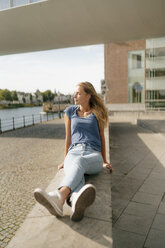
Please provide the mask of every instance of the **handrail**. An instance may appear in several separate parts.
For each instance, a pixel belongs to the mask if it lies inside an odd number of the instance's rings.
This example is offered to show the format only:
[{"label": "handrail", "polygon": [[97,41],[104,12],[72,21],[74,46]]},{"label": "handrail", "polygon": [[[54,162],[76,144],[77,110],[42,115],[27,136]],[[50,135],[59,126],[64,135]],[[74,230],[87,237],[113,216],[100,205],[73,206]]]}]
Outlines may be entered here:
[{"label": "handrail", "polygon": [[42,114],[35,114],[23,116],[13,117],[4,119],[0,118],[0,133],[11,130],[14,130],[18,128],[21,128],[34,125],[40,123],[44,122],[42,121],[47,121],[55,119],[59,117],[59,114],[57,113],[45,113],[44,115]]}]

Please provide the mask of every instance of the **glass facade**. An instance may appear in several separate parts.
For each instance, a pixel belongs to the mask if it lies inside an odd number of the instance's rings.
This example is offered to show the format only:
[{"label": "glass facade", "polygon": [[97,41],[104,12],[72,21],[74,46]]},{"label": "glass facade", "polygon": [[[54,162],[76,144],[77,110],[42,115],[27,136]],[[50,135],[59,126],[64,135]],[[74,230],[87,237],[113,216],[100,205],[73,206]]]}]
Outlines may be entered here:
[{"label": "glass facade", "polygon": [[150,108],[154,108],[165,109],[165,38],[160,38],[156,39],[152,39],[146,40],[146,95],[145,97],[146,107]]},{"label": "glass facade", "polygon": [[146,108],[153,109],[165,109],[165,38],[158,38],[156,39],[150,39],[146,40],[146,47],[145,51],[141,50],[129,51],[128,54],[128,103],[145,103]]},{"label": "glass facade", "polygon": [[145,54],[144,50],[135,50],[137,51],[132,51],[128,52],[128,102],[131,103],[144,103],[145,97]]}]

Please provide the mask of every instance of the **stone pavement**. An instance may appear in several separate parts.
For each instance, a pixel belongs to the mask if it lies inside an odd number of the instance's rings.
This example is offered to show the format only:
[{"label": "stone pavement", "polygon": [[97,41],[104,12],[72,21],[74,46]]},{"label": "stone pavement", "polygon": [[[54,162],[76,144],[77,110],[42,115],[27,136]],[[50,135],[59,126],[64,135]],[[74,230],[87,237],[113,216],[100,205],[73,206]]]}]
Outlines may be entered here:
[{"label": "stone pavement", "polygon": [[[165,151],[164,120],[154,120],[150,121],[141,119],[136,122],[136,117],[126,116],[110,116],[110,128],[111,160],[115,169],[112,178],[112,197],[113,219],[113,230],[114,248],[165,248],[165,243]],[[13,206],[17,199],[23,200],[25,195],[29,195],[29,199],[25,199],[24,204],[27,200],[26,210],[28,214],[29,210],[28,207],[33,199],[32,195],[33,189],[37,186],[44,188],[49,184],[48,190],[54,185],[55,180],[49,181],[54,177],[56,170],[56,165],[61,161],[59,155],[63,157],[64,137],[64,125],[58,120],[45,127],[41,125],[41,130],[37,127],[27,128],[4,134],[0,138],[4,143],[4,147],[0,141],[0,147],[2,154],[8,149],[10,157],[2,157],[1,162],[2,173],[5,168],[6,161],[6,175],[13,169],[13,173],[9,174],[5,182],[8,188],[5,192],[14,188],[6,199],[14,198],[9,206]],[[104,211],[98,207],[95,211],[96,215],[92,217],[93,211],[90,207],[85,217],[81,223],[72,223],[67,216],[63,219],[57,219],[50,215],[38,204],[36,204],[15,236],[8,245],[7,248],[11,248],[28,247],[32,248],[41,247],[45,248],[56,247],[54,241],[59,242],[62,247],[112,247],[111,230],[111,224],[110,210],[110,189],[106,192],[105,188],[100,188],[100,192],[105,192],[104,198],[107,206],[104,216],[99,216],[98,212]],[[2,231],[7,233],[10,228],[8,224]],[[55,150],[57,151],[59,161],[53,160],[56,157]],[[102,198],[98,195],[97,202],[102,202]],[[21,212],[22,203],[16,212]],[[50,158],[44,156],[48,150]],[[60,230],[55,237],[55,230],[59,230],[60,225]],[[34,246],[34,240],[38,242],[38,246]],[[68,245],[67,239],[71,241],[72,245]],[[8,179],[11,185],[11,189],[7,183]],[[104,181],[109,182],[106,186],[110,183],[109,178]],[[29,176],[23,176],[24,171]],[[44,176],[47,178],[45,184],[44,183]],[[12,224],[18,228],[20,221],[18,225]],[[29,193],[23,195],[24,191]],[[15,199],[13,192],[17,195]],[[38,169],[41,163],[41,170]],[[109,137],[108,132],[105,137]],[[24,150],[24,155],[20,156]],[[29,177],[35,175],[33,179]],[[34,149],[30,148],[34,145]],[[104,173],[101,177],[105,177]],[[11,215],[13,217],[13,211]]]},{"label": "stone pavement", "polygon": [[31,209],[36,203],[33,196],[33,190],[37,187],[46,188],[56,173],[58,164],[63,160],[65,131],[63,120],[56,119],[52,121],[47,122],[30,127],[28,127],[9,132],[4,133],[0,135],[0,248],[4,248],[15,234],[20,225],[24,220]]},{"label": "stone pavement", "polygon": [[139,125],[136,124],[136,120],[129,117],[118,117],[110,116],[110,156],[115,170],[112,176],[112,207],[113,229],[113,236],[114,248],[165,248],[165,138],[164,134],[165,120],[138,120]]}]

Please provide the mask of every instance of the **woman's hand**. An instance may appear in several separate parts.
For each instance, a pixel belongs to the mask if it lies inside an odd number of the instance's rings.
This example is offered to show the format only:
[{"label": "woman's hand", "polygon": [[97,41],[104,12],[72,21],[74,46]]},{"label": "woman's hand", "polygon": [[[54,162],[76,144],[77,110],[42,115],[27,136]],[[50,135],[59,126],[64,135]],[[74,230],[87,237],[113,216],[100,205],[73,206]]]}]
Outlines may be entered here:
[{"label": "woman's hand", "polygon": [[62,169],[64,167],[64,163],[60,163],[62,164],[58,165],[58,170]]},{"label": "woman's hand", "polygon": [[111,164],[107,162],[106,162],[104,163],[103,164],[103,168],[109,169],[110,173],[114,172],[113,171],[113,169],[112,164]]}]

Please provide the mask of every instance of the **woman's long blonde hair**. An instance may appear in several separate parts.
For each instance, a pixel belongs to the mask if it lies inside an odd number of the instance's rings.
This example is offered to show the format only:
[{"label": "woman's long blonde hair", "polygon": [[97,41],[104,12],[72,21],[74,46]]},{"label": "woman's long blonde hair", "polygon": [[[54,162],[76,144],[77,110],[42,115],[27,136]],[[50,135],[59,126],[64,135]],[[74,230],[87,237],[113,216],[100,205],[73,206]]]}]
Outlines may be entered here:
[{"label": "woman's long blonde hair", "polygon": [[83,89],[87,94],[91,95],[91,97],[89,103],[93,113],[94,113],[98,121],[99,127],[105,127],[107,125],[108,121],[108,112],[102,100],[98,95],[94,87],[91,83],[87,82],[82,82],[77,85],[83,87]]}]

